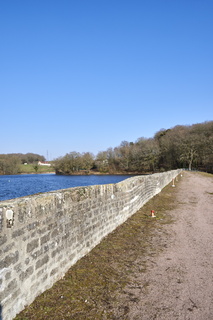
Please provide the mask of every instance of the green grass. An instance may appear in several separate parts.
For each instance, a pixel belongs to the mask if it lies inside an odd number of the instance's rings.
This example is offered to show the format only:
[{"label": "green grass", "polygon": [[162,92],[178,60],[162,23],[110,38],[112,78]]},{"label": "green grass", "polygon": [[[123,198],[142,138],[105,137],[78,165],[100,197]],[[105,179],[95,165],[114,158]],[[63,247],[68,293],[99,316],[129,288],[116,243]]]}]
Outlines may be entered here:
[{"label": "green grass", "polygon": [[45,173],[54,172],[54,168],[53,167],[43,166],[37,166],[38,168],[37,172],[35,169],[36,164],[28,164],[26,165],[22,164],[21,166],[20,164],[20,169],[19,173],[22,174],[40,173]]}]

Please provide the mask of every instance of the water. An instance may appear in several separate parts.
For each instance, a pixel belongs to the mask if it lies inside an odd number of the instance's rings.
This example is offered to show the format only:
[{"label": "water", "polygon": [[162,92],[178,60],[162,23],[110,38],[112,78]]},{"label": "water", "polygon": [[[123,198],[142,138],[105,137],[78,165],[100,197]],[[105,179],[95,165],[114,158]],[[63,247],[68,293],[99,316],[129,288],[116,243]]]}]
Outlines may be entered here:
[{"label": "water", "polygon": [[100,175],[78,176],[63,176],[52,174],[27,174],[23,175],[4,175],[0,176],[0,201],[5,200],[11,199],[19,197],[26,196],[38,193],[51,191],[73,187],[81,186],[96,185],[115,183],[119,182],[131,176],[127,175]]}]

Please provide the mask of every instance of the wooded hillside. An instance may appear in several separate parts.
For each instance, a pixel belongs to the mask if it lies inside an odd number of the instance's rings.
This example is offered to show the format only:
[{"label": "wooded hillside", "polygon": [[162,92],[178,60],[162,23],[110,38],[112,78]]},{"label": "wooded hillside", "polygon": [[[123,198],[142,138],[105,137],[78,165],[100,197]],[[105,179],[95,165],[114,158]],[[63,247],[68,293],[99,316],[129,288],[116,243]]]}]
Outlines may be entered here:
[{"label": "wooded hillside", "polygon": [[99,152],[96,157],[92,154],[88,152],[85,153],[71,152],[60,158],[56,159],[55,164],[56,173],[61,174],[74,174],[83,171],[88,172],[92,169],[104,173],[143,173],[169,170],[179,168],[198,169],[204,171],[213,172],[213,121],[211,121],[188,126],[184,126],[178,125],[170,129],[163,129],[157,132],[153,138],[140,138],[135,142],[123,141],[118,147],[110,148],[105,151]]},{"label": "wooded hillside", "polygon": [[[81,153],[73,151],[59,158],[54,161],[54,167],[57,174],[87,174],[92,172],[109,173],[113,174],[120,173],[133,173],[137,174],[144,173],[149,173],[180,168],[196,169],[209,172],[213,172],[213,121],[209,121],[202,123],[196,124],[189,126],[184,126],[178,125],[169,129],[162,129],[156,133],[153,138],[139,138],[134,142],[123,141],[120,145],[114,148],[109,148],[105,151],[101,151],[95,156],[89,152]],[[20,173],[20,165],[25,163],[30,164],[34,164],[33,172],[37,172],[36,167],[38,161],[43,161],[46,159],[42,156],[34,153],[20,154],[0,154],[0,174],[16,174]]]},{"label": "wooded hillside", "polygon": [[43,161],[46,159],[42,156],[37,154],[31,153],[24,154],[18,153],[14,153],[10,154],[0,154],[0,174],[2,175],[16,174],[20,173],[20,165],[25,163],[30,164],[36,163],[39,161]]}]

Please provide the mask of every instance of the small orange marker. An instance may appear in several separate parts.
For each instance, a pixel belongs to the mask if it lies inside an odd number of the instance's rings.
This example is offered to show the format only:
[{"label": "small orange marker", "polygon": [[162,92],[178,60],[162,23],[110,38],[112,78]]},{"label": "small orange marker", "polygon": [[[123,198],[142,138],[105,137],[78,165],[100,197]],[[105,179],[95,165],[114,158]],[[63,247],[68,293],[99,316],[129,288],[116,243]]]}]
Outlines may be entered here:
[{"label": "small orange marker", "polygon": [[151,217],[156,217],[154,213],[156,212],[153,210],[151,210]]}]

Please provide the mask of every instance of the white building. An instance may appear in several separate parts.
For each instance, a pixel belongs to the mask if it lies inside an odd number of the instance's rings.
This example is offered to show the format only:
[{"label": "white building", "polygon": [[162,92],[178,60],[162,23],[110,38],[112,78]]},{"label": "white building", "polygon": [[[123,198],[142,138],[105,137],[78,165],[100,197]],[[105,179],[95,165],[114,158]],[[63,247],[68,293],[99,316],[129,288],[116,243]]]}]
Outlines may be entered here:
[{"label": "white building", "polygon": [[49,166],[50,168],[51,164],[46,161],[38,161],[38,165],[45,166]]}]

